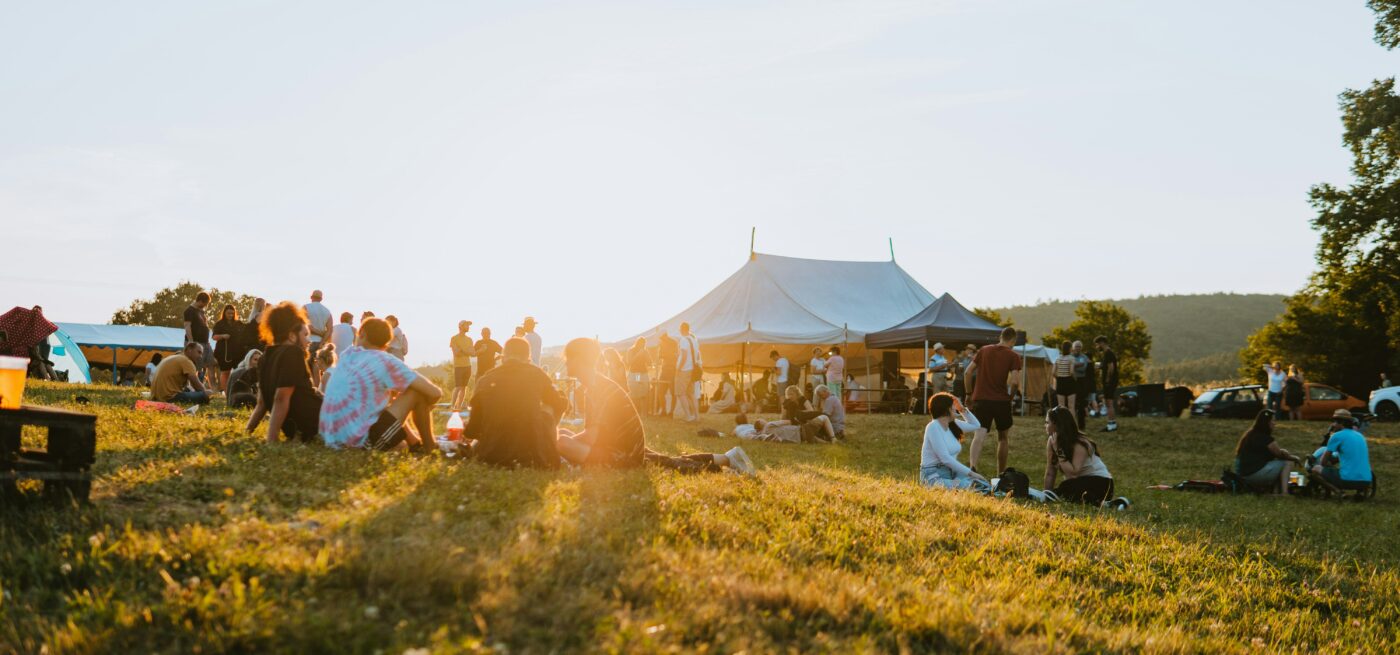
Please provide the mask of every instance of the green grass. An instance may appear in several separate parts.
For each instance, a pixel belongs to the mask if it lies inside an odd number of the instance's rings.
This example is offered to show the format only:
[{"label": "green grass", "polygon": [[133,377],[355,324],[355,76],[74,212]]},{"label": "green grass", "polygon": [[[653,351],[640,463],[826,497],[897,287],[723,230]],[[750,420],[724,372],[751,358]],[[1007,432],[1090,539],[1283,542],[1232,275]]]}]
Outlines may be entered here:
[{"label": "green grass", "polygon": [[[243,413],[189,417],[134,412],[131,390],[38,385],[29,401],[69,407],[80,392],[99,416],[99,456],[93,506],[66,510],[30,507],[0,512],[0,650],[67,652],[276,652],[399,653],[418,647],[433,651],[990,652],[1379,652],[1399,649],[1400,587],[1396,493],[1383,484],[1400,478],[1397,426],[1373,427],[1372,451],[1383,491],[1370,503],[1202,495],[1144,490],[1148,484],[1218,476],[1243,423],[1141,418],[1100,439],[1105,459],[1134,507],[1126,512],[1032,505],[919,488],[915,481],[922,429],[917,417],[852,417],[849,446],[745,445],[762,471],[753,480],[724,475],[681,476],[655,468],[621,472],[510,472],[468,463],[263,443],[240,433]],[[693,427],[661,420],[650,423],[652,447],[669,452],[726,450],[737,440],[695,437]],[[1013,463],[1040,481],[1041,421],[1026,419],[1013,434]],[[1281,440],[1288,449],[1309,450],[1321,425],[1283,425]]]}]

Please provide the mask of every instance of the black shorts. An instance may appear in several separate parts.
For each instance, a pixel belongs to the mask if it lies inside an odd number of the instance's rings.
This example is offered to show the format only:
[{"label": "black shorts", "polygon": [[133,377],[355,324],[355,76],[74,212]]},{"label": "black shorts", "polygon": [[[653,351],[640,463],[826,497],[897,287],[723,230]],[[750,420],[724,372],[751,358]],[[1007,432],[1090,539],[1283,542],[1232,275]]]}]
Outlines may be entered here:
[{"label": "black shorts", "polygon": [[454,388],[463,388],[469,385],[472,375],[472,369],[469,365],[462,367],[454,367]]},{"label": "black shorts", "polygon": [[982,427],[990,429],[994,427],[998,430],[1009,430],[1013,424],[1012,402],[1008,400],[1004,401],[998,400],[975,400],[972,405],[973,413]]},{"label": "black shorts", "polygon": [[1056,377],[1056,394],[1063,396],[1077,395],[1078,391],[1078,385],[1073,377]]},{"label": "black shorts", "polygon": [[1116,400],[1116,383],[1112,385],[1104,385],[1103,389],[1100,395],[1104,400]]},{"label": "black shorts", "polygon": [[404,427],[404,421],[397,418],[386,410],[381,412],[377,420],[370,428],[364,443],[364,447],[372,450],[387,451],[392,449],[405,439],[406,435]]}]

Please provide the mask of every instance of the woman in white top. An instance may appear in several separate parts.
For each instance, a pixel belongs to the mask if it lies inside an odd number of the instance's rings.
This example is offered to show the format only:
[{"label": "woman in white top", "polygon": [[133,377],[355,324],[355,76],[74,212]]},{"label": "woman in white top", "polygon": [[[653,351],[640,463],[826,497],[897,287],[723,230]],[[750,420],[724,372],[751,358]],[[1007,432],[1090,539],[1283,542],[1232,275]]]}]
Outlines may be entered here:
[{"label": "woman in white top", "polygon": [[820,346],[813,349],[813,357],[809,360],[808,369],[807,382],[812,385],[813,393],[813,399],[815,399],[815,388],[826,384],[826,367],[827,361],[823,356],[824,351]]},{"label": "woman in white top", "polygon": [[988,489],[989,485],[984,477],[958,461],[957,457],[961,451],[961,436],[975,431],[981,426],[974,414],[966,409],[954,395],[945,392],[936,394],[929,399],[928,410],[931,420],[926,426],[921,454],[920,483],[926,486],[935,486],[952,489]]},{"label": "woman in white top", "polygon": [[[1080,431],[1072,409],[1065,407],[1056,407],[1048,413],[1045,425],[1047,436],[1047,464],[1044,482],[1046,490],[1053,489],[1061,501],[1098,505],[1112,497],[1114,489],[1113,479],[1100,457],[1097,445]],[[1061,474],[1066,478],[1059,486],[1055,487],[1056,477]],[[1126,500],[1122,499],[1121,505],[1126,506]]]}]

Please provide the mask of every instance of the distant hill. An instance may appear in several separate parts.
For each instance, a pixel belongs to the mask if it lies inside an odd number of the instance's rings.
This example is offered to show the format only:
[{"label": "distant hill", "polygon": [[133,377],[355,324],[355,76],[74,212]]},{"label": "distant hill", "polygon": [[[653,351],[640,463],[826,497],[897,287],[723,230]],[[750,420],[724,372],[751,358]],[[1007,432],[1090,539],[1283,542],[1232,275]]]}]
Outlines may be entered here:
[{"label": "distant hill", "polygon": [[[1145,320],[1153,339],[1151,366],[1148,370],[1149,379],[1194,383],[1229,378],[1237,366],[1236,356],[1250,334],[1283,312],[1284,295],[1219,293],[1215,294],[1146,296],[1132,299],[1110,300]],[[1001,308],[996,310],[1014,322],[1017,328],[1026,330],[1034,342],[1053,329],[1071,323],[1078,301],[1053,301],[1036,305]]]}]

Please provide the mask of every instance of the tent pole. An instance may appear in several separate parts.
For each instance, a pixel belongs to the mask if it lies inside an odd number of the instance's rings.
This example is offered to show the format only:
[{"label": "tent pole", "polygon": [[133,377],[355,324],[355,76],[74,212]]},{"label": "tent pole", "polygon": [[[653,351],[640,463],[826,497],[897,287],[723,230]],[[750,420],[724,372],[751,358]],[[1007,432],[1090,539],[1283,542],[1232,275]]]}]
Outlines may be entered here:
[{"label": "tent pole", "polygon": [[1027,403],[1026,399],[1028,379],[1028,374],[1025,357],[1026,349],[1026,344],[1022,344],[1021,362],[1022,366],[1022,380],[1021,385],[1022,399],[1021,414],[1023,417],[1027,415],[1026,412]]},{"label": "tent pole", "polygon": [[923,408],[928,408],[928,388],[931,383],[931,379],[929,379],[928,367],[929,357],[929,343],[926,337],[924,342],[923,363],[923,367],[925,370],[925,382],[922,386],[923,390]]},{"label": "tent pole", "polygon": [[119,384],[118,367],[117,359],[118,355],[117,347],[112,347],[112,380],[114,386]]},{"label": "tent pole", "polygon": [[747,340],[741,346],[741,357],[739,365],[739,379],[742,386],[739,392],[738,396],[740,403],[745,403],[747,399],[747,385],[741,381],[745,380],[744,374],[746,369],[746,358]]}]

